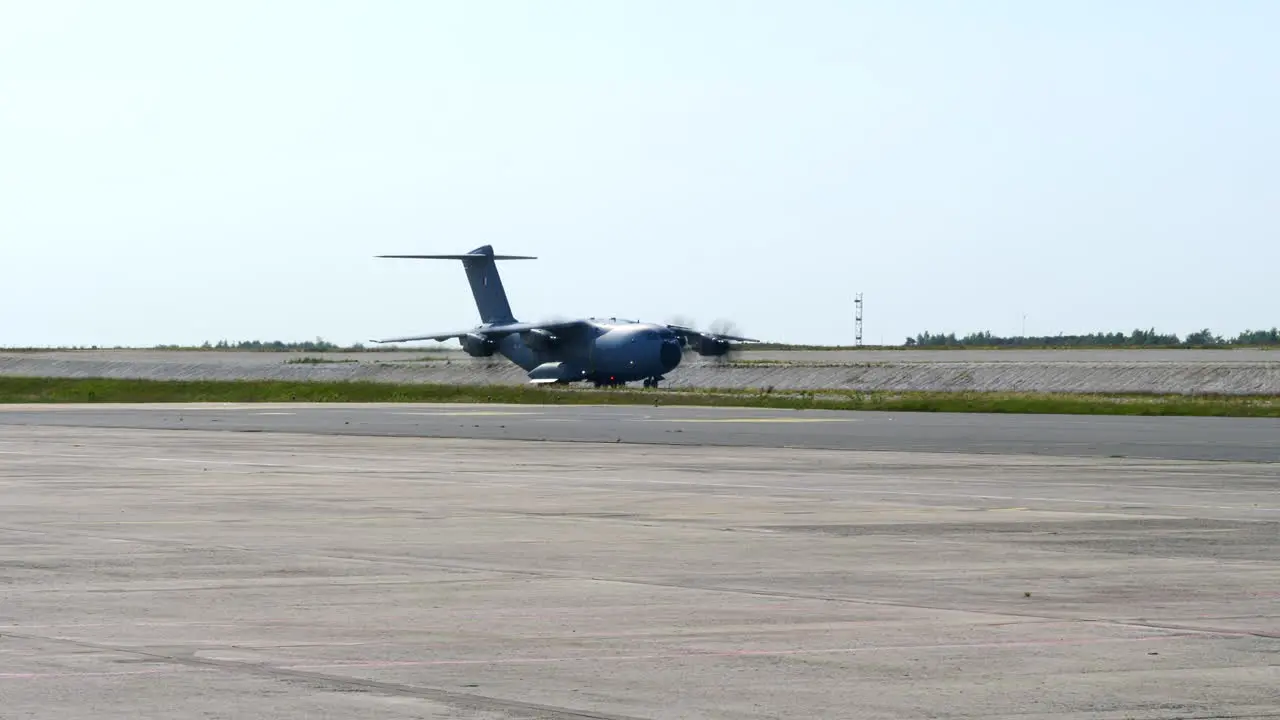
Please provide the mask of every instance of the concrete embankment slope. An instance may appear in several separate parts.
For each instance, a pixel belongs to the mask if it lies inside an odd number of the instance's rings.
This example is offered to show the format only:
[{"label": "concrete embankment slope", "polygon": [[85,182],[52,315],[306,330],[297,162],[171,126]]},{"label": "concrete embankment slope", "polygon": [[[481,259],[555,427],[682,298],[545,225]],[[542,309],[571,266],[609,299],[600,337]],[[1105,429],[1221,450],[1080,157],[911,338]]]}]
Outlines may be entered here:
[{"label": "concrete embankment slope", "polygon": [[[902,391],[994,391],[1280,395],[1280,351],[1125,351],[859,351],[820,353],[750,352],[731,363],[705,362],[692,355],[665,383],[668,387],[879,390]],[[56,352],[0,352],[0,375],[83,378],[92,377],[176,380],[226,380],[361,381],[462,384],[520,384],[526,381],[523,371],[502,360],[474,359],[456,352],[411,352],[308,354],[286,353],[147,351],[60,351]]]}]

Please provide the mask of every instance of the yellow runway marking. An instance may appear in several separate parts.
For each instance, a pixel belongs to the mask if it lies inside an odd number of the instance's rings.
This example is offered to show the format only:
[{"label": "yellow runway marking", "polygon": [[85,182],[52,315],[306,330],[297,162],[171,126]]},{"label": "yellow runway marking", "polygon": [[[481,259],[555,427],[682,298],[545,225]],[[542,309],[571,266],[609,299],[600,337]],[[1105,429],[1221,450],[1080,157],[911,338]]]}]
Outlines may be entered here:
[{"label": "yellow runway marking", "polygon": [[649,422],[678,422],[701,423],[812,423],[835,422],[854,422],[858,420],[847,418],[651,418]]},{"label": "yellow runway marking", "polygon": [[[67,522],[54,522],[45,524],[52,526],[79,525],[97,526],[106,525],[195,525],[224,524],[244,524],[258,522],[251,518],[227,518],[221,519],[150,520],[130,521],[104,520],[87,520]],[[325,524],[337,522],[359,522],[399,520],[422,521],[418,516],[407,515],[397,515],[354,517],[287,518],[272,520],[281,524]],[[450,516],[451,518],[469,516]]]},{"label": "yellow runway marking", "polygon": [[400,412],[395,414],[406,416],[499,416],[537,415],[540,413],[532,412],[483,411],[458,411],[454,412],[446,411],[440,412]]}]

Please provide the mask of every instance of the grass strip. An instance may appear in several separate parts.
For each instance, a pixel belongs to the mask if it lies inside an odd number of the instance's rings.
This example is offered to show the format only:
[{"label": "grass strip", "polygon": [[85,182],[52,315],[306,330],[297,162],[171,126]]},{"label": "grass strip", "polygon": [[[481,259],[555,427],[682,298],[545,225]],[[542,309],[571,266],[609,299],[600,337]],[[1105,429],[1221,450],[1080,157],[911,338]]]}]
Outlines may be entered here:
[{"label": "grass strip", "polygon": [[658,390],[494,385],[476,386],[355,382],[219,381],[187,381],[21,377],[0,377],[0,403],[93,403],[228,402],[235,403],[310,402],[362,403],[375,402],[457,403],[662,405],[919,412],[1172,416],[1280,417],[1280,396],[1248,396],[1126,395],[988,392],[906,392],[714,390],[704,389],[666,389]]}]

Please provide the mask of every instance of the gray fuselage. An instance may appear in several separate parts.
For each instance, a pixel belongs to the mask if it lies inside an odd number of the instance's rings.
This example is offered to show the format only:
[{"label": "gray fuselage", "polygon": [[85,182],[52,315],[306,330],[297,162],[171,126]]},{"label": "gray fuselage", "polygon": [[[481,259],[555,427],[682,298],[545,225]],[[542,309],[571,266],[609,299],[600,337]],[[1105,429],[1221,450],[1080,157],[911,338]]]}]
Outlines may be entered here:
[{"label": "gray fuselage", "polygon": [[594,382],[621,383],[661,377],[679,366],[683,352],[679,337],[667,327],[655,324],[592,319],[569,332],[551,339],[523,334],[512,334],[501,339],[497,347],[499,353],[528,372],[545,363],[562,363],[575,378]]}]

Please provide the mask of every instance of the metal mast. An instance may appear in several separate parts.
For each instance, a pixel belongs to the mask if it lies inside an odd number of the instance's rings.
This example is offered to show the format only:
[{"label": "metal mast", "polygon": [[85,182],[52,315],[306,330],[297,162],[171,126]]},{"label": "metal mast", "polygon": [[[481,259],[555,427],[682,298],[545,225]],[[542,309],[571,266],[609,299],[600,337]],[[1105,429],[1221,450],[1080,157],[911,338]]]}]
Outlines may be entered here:
[{"label": "metal mast", "polygon": [[858,348],[863,346],[863,297],[862,293],[857,293],[855,300],[855,344]]}]

